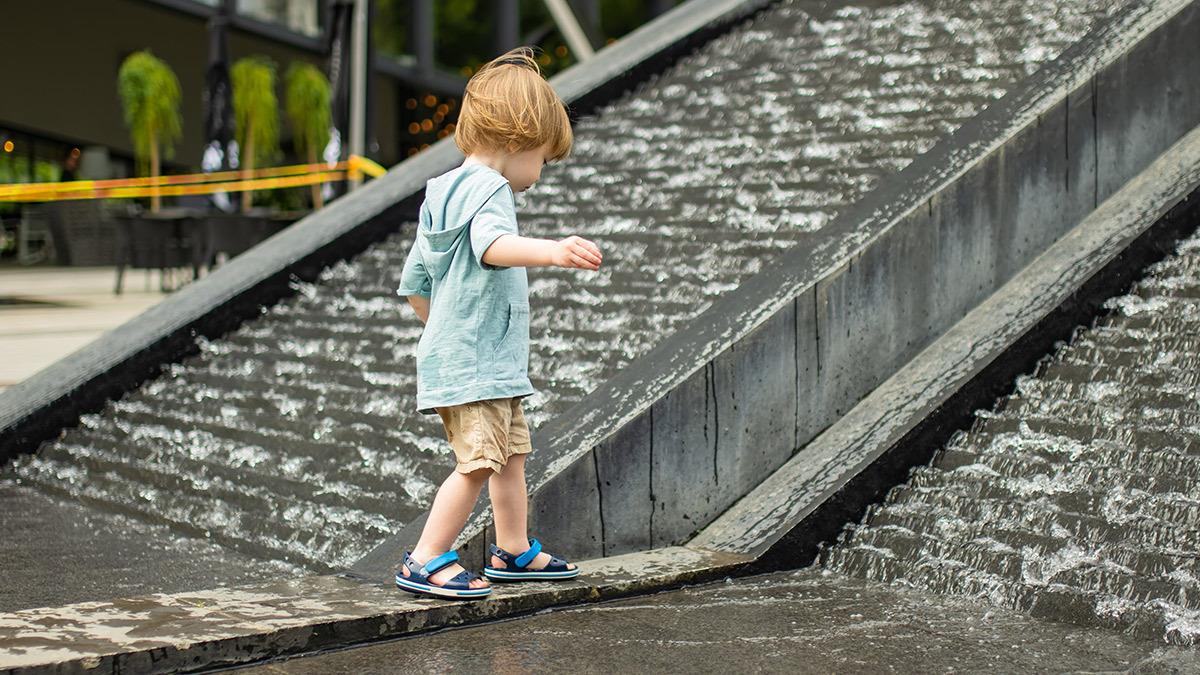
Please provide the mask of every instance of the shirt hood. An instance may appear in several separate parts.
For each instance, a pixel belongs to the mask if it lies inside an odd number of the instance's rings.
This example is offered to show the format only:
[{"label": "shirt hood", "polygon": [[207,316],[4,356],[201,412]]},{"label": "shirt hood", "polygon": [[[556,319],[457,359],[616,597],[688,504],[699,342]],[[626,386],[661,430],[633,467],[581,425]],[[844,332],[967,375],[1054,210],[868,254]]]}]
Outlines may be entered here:
[{"label": "shirt hood", "polygon": [[444,277],[459,247],[471,244],[467,235],[469,222],[491,197],[509,183],[499,172],[479,164],[465,165],[427,181],[425,198],[420,215],[417,243],[420,247],[426,268],[435,280]]}]

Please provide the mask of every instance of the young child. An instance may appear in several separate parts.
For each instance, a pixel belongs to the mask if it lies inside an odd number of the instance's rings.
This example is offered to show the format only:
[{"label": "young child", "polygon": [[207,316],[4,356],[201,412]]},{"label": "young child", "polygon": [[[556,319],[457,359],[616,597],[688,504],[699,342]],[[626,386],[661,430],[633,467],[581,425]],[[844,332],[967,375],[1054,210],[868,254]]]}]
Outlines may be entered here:
[{"label": "young child", "polygon": [[513,193],[527,190],[539,177],[544,163],[566,157],[574,140],[564,105],[542,76],[531,50],[522,47],[501,56],[481,68],[467,83],[454,139],[466,158],[461,166],[428,181],[415,242],[404,265],[399,290],[425,325],[417,350],[417,410],[440,416],[458,464],[437,492],[418,545],[405,555],[395,578],[398,586],[413,593],[473,599],[491,593],[490,584],[457,564],[457,553],[449,549],[462,529],[486,480],[489,486],[497,538],[484,571],[486,578],[506,581],[560,579],[579,575],[577,567],[541,551],[541,543],[527,536],[526,454],[533,450],[520,399],[535,392],[527,376],[529,313],[526,266],[546,266],[598,270],[603,256],[593,242],[574,236],[557,241],[519,237]]}]

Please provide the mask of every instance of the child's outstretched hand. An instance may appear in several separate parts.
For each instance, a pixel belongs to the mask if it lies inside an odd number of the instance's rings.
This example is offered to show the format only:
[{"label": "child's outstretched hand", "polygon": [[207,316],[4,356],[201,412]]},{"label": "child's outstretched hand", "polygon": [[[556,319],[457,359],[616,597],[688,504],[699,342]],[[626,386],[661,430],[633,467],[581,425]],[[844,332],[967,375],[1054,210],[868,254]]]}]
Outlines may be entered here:
[{"label": "child's outstretched hand", "polygon": [[602,261],[602,255],[598,247],[591,241],[573,235],[556,242],[552,255],[553,264],[558,267],[587,269],[597,271]]}]

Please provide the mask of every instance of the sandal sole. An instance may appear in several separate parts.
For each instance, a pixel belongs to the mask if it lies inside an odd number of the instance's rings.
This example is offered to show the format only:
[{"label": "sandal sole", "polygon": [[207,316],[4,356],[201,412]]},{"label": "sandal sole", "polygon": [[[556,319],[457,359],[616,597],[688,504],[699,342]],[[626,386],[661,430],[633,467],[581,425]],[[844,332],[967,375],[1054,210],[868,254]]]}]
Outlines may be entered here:
[{"label": "sandal sole", "polygon": [[576,577],[580,574],[580,569],[551,572],[532,571],[528,572],[510,572],[498,569],[484,568],[483,575],[487,578],[499,581],[554,579],[564,579]]},{"label": "sandal sole", "polygon": [[401,575],[397,575],[395,580],[396,584],[400,589],[419,595],[427,595],[448,598],[479,598],[487,596],[492,592],[492,588],[458,590],[435,586],[429,586],[410,581]]}]

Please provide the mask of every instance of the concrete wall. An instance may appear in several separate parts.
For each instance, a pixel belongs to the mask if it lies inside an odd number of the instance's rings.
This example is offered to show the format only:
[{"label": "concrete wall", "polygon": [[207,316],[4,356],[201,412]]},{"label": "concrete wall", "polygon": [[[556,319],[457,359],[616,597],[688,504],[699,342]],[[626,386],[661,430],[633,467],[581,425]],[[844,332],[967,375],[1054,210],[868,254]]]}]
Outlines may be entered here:
[{"label": "concrete wall", "polygon": [[[535,443],[553,459],[532,474],[531,531],[564,556],[588,558],[683,542],[724,511],[1029,263],[1200,121],[1200,0],[1131,3],[1077,45],[846,212],[817,237],[781,257],[576,406],[542,428]],[[488,513],[480,511],[460,541],[465,554],[479,555],[492,538]],[[415,541],[420,522],[399,535]]]}]

